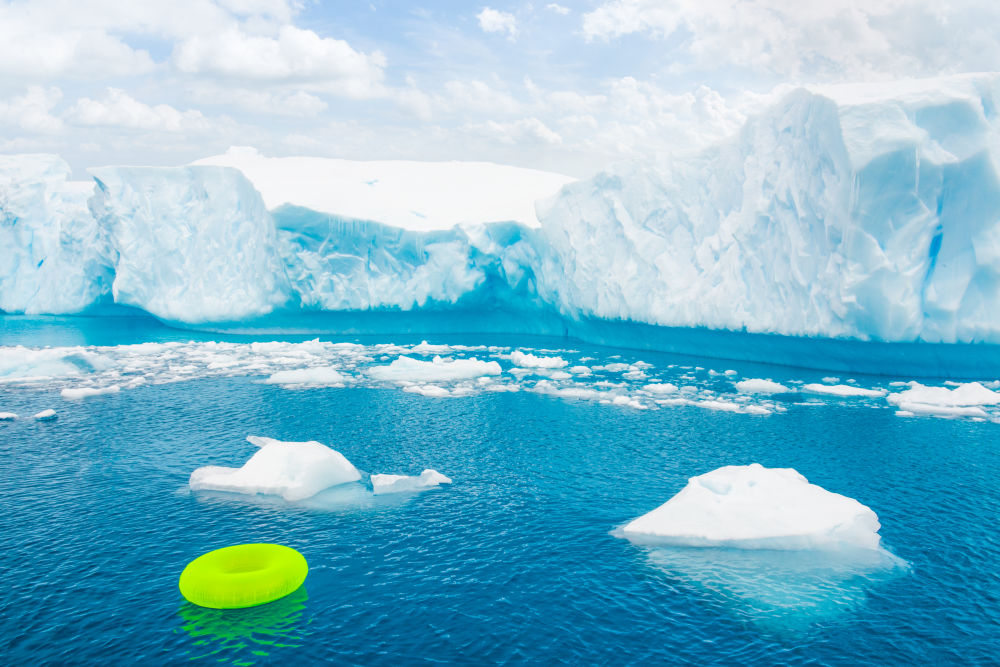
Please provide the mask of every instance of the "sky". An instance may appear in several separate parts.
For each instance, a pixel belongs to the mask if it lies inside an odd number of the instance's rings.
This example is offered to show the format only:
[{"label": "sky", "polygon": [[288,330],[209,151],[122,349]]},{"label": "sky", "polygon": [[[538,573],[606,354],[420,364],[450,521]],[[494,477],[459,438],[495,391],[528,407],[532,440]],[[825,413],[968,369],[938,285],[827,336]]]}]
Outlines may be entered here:
[{"label": "sky", "polygon": [[112,164],[179,165],[243,144],[275,156],[304,155],[356,159],[472,160],[497,162],[586,176],[610,162],[653,153],[693,150],[736,132],[747,116],[792,87],[803,84],[872,81],[1000,69],[1000,3],[989,0],[596,0],[548,2],[454,1],[431,2],[279,0],[134,0],[0,0],[0,153],[57,152],[84,178],[86,167]]}]

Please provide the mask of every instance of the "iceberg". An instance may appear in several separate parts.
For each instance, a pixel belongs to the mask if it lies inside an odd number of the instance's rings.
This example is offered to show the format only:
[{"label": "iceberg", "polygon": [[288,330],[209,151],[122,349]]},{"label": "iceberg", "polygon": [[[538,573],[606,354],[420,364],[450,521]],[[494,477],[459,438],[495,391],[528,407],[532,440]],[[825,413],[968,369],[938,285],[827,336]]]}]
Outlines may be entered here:
[{"label": "iceberg", "polygon": [[284,442],[269,438],[250,436],[246,440],[261,448],[240,468],[213,466],[201,467],[192,472],[189,481],[189,488],[194,491],[207,490],[249,494],[277,495],[288,501],[299,501],[310,497],[330,487],[360,480],[362,475],[341,453],[315,441],[299,442]]},{"label": "iceberg", "polygon": [[113,294],[116,303],[138,307],[163,320],[182,323],[240,321],[265,315],[289,299],[287,280],[277,252],[277,235],[274,223],[259,194],[238,170],[221,167],[104,167],[89,170],[98,187],[88,206],[115,252]]},{"label": "iceberg", "polygon": [[21,313],[75,312],[108,302],[138,307],[169,323],[199,327],[264,326],[302,317],[340,331],[497,331],[570,335],[596,342],[833,368],[975,376],[984,365],[1000,369],[1000,116],[1000,74],[973,74],[918,81],[797,88],[749,119],[738,134],[700,151],[621,162],[586,180],[510,167],[472,163],[358,162],[312,158],[270,158],[240,147],[184,168],[107,167],[92,169],[93,184],[73,184],[65,163],[55,156],[4,156],[0,169],[0,310]]},{"label": "iceberg", "polygon": [[15,421],[18,417],[17,413],[7,412],[0,412],[0,421]]},{"label": "iceberg", "polygon": [[691,478],[683,489],[663,505],[621,527],[616,534],[637,542],[697,547],[723,547],[747,549],[822,550],[880,549],[879,523],[876,514],[869,508],[855,500],[819,487],[791,468],[767,468],[755,463],[744,466],[728,466]]},{"label": "iceberg", "polygon": [[540,298],[569,317],[632,321],[658,325],[876,341],[1000,342],[1000,170],[1000,74],[983,74],[910,82],[796,89],[747,122],[738,136],[697,153],[619,163],[590,179],[565,185],[560,194],[539,204],[543,255],[535,271]]},{"label": "iceberg", "polygon": [[93,182],[71,182],[69,165],[56,155],[0,155],[0,311],[33,314],[56,314],[81,312],[109,293],[113,274],[106,240],[88,209],[87,201],[94,188]]},{"label": "iceberg", "polygon": [[49,421],[57,419],[58,415],[56,413],[53,409],[46,409],[33,415],[33,419],[40,421]]},{"label": "iceberg", "polygon": [[397,493],[417,492],[437,487],[443,484],[451,484],[453,480],[433,469],[426,469],[418,476],[412,476],[389,474],[373,474],[370,479],[374,495]]}]

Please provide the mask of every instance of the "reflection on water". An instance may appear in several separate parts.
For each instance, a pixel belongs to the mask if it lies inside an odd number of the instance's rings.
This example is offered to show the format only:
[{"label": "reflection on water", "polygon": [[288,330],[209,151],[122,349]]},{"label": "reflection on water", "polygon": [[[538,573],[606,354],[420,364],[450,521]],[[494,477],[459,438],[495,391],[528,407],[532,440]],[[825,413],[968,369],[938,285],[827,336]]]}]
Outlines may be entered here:
[{"label": "reflection on water", "polygon": [[868,589],[875,584],[904,574],[910,569],[906,562],[885,550],[848,550],[835,552],[811,550],[796,551],[677,547],[646,547],[649,564],[668,575],[709,594],[744,619],[774,630],[802,630],[817,622],[833,620],[845,612],[855,610],[866,602]]},{"label": "reflection on water", "polygon": [[194,646],[189,655],[190,659],[200,659],[213,657],[215,661],[230,662],[234,664],[251,664],[258,660],[266,660],[271,650],[278,648],[297,648],[304,644],[308,619],[304,613],[308,597],[305,585],[279,600],[263,605],[242,609],[219,610],[206,608],[186,602],[177,611],[183,623],[179,630],[187,634],[193,641]]},{"label": "reflection on water", "polygon": [[295,501],[288,501],[279,496],[262,494],[245,494],[230,492],[200,490],[192,493],[187,486],[179,489],[178,493],[191,493],[200,502],[208,504],[217,503],[241,503],[261,507],[288,510],[302,509],[345,514],[395,508],[404,505],[423,493],[433,493],[441,489],[426,489],[418,491],[377,495],[372,492],[370,485],[360,482],[351,482],[328,488],[311,497]]}]

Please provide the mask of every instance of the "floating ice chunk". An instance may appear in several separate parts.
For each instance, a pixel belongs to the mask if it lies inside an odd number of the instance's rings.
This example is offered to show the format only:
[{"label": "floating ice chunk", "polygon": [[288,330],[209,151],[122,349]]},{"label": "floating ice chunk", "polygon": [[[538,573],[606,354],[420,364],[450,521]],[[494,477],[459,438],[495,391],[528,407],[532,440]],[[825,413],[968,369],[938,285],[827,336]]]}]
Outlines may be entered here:
[{"label": "floating ice chunk", "polygon": [[751,378],[734,383],[737,390],[744,393],[760,393],[764,394],[785,393],[791,391],[788,387],[779,383],[766,379]]},{"label": "floating ice chunk", "polygon": [[46,421],[53,420],[57,418],[56,412],[52,409],[47,409],[33,415],[33,419],[40,421]]},{"label": "floating ice chunk", "polygon": [[52,377],[61,377],[85,374],[109,368],[112,363],[102,355],[90,352],[81,347],[69,347],[34,349],[21,346],[0,347],[0,380]]},{"label": "floating ice chunk", "polygon": [[543,368],[554,369],[567,367],[568,363],[560,357],[550,357],[538,356],[528,353],[524,353],[519,350],[515,350],[510,356],[511,362],[520,367],[525,368]]},{"label": "floating ice chunk", "polygon": [[336,369],[332,367],[316,367],[310,368],[278,371],[272,374],[265,380],[265,384],[277,384],[287,386],[333,387],[344,387],[348,379]]},{"label": "floating ice chunk", "polygon": [[19,416],[15,413],[7,412],[0,412],[0,421],[11,421],[16,420]]},{"label": "floating ice chunk", "polygon": [[371,482],[374,494],[378,495],[394,493],[415,492],[435,488],[442,484],[452,484],[452,479],[432,469],[426,469],[418,476],[411,476],[388,474],[371,474]]},{"label": "floating ice chunk", "polygon": [[81,400],[89,397],[107,394],[118,393],[121,389],[120,385],[115,384],[107,387],[94,387],[66,388],[62,389],[60,393],[63,398],[69,400]]},{"label": "floating ice chunk", "polygon": [[502,369],[496,361],[481,361],[476,358],[447,360],[437,356],[428,362],[405,356],[401,356],[387,366],[376,366],[368,369],[368,375],[374,379],[392,382],[440,382],[464,380],[490,375],[501,375]]},{"label": "floating ice chunk", "polygon": [[872,510],[855,500],[811,484],[793,468],[765,468],[757,463],[746,466],[727,466],[690,479],[685,487],[665,504],[623,526],[619,532],[621,536],[638,541],[702,547],[713,546],[753,549],[878,549],[880,545],[878,518]]},{"label": "floating ice chunk", "polygon": [[582,365],[578,365],[569,368],[568,371],[573,374],[578,375],[585,377],[592,375],[592,371],[589,367]]},{"label": "floating ice chunk", "polygon": [[427,397],[438,398],[448,397],[453,394],[446,388],[435,385],[427,385],[414,385],[405,387],[403,391],[410,393],[416,393]]},{"label": "floating ice chunk", "polygon": [[643,386],[642,389],[650,393],[661,395],[675,393],[678,391],[678,387],[674,384],[670,383],[651,383]]},{"label": "floating ice chunk", "polygon": [[249,494],[279,495],[290,502],[308,498],[329,487],[360,480],[362,475],[342,454],[316,441],[298,442],[284,442],[272,439],[252,436],[247,440],[261,448],[240,468],[209,466],[196,469],[190,476],[189,485],[192,490],[210,490]]},{"label": "floating ice chunk", "polygon": [[962,407],[996,405],[1000,404],[1000,392],[992,391],[979,382],[973,382],[959,385],[954,389],[949,389],[945,387],[930,387],[914,382],[909,389],[901,392],[889,394],[885,399],[891,404],[902,407],[904,405],[924,406],[928,408],[941,407]]},{"label": "floating ice chunk", "polygon": [[411,348],[412,352],[425,355],[436,354],[434,355],[448,354],[452,352],[453,350],[452,346],[444,344],[437,345],[435,344],[430,344],[424,339],[420,344],[416,345]]},{"label": "floating ice chunk", "polygon": [[611,399],[611,404],[618,406],[625,406],[640,410],[645,410],[649,408],[638,400],[628,395],[618,395]]},{"label": "floating ice chunk", "polygon": [[553,380],[566,380],[571,378],[572,376],[571,374],[564,371],[555,371],[548,376]]},{"label": "floating ice chunk", "polygon": [[803,385],[802,389],[807,392],[828,395],[832,395],[844,397],[878,397],[885,396],[887,392],[882,389],[866,389],[843,384],[835,385],[829,385],[813,383]]},{"label": "floating ice chunk", "polygon": [[629,364],[621,363],[610,363],[603,365],[598,365],[591,367],[595,371],[620,372],[628,371],[631,367]]}]

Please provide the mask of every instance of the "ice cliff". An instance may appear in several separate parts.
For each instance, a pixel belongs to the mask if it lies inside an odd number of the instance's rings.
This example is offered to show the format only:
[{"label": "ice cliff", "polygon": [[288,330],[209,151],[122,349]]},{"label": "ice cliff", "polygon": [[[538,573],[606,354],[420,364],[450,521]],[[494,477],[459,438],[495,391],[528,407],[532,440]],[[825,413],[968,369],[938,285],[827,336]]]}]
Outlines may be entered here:
[{"label": "ice cliff", "polygon": [[170,322],[192,324],[248,321],[270,313],[401,311],[440,311],[506,305],[525,311],[557,313],[571,332],[577,322],[603,321],[893,342],[1000,343],[1000,75],[984,74],[890,84],[795,89],[749,120],[737,136],[700,152],[616,164],[591,179],[568,183],[563,176],[484,164],[352,163],[314,158],[272,159],[243,148],[186,168],[94,168],[92,187],[71,183],[65,163],[53,156],[0,157],[0,308],[8,312],[76,312],[107,301],[136,306]]}]

